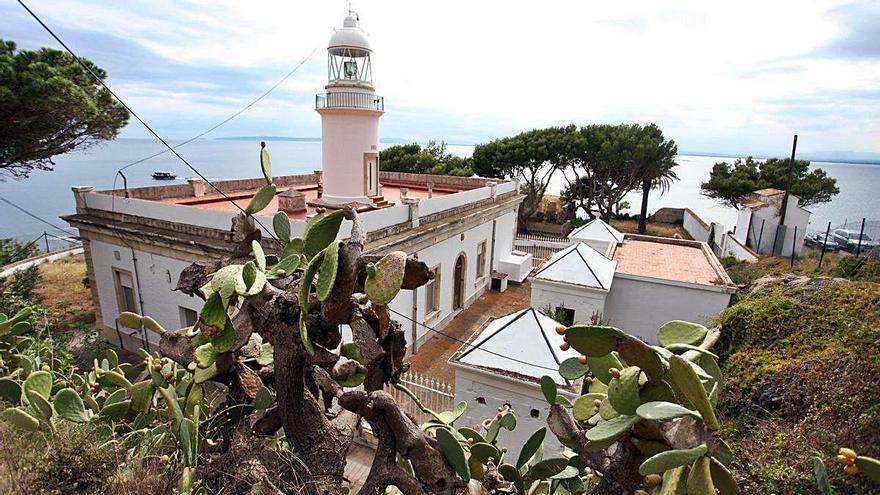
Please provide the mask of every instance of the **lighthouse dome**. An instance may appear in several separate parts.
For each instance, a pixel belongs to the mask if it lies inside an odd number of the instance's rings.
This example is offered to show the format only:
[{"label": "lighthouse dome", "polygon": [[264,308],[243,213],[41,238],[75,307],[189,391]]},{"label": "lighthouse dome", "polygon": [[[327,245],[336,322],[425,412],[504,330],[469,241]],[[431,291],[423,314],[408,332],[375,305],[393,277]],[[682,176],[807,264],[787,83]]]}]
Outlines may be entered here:
[{"label": "lighthouse dome", "polygon": [[371,49],[369,42],[363,30],[359,27],[357,19],[349,14],[344,21],[344,27],[335,31],[331,37],[328,46],[328,51],[334,54],[337,52],[347,51],[350,56],[361,57],[366,56],[370,53]]}]

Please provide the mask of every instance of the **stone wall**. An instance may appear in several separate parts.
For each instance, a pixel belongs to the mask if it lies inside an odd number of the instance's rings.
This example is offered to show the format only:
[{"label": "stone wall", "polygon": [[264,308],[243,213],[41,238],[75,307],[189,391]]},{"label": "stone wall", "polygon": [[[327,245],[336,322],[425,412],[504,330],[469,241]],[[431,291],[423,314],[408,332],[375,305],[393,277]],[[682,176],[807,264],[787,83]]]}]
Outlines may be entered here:
[{"label": "stone wall", "polygon": [[684,214],[685,208],[677,208],[665,207],[657,210],[649,219],[654,222],[675,224],[682,223]]}]

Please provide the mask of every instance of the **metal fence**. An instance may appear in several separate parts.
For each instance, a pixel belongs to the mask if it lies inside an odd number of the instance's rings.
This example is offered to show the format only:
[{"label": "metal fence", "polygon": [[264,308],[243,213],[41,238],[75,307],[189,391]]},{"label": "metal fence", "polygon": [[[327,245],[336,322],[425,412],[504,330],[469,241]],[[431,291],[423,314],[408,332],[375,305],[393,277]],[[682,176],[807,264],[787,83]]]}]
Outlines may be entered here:
[{"label": "metal fence", "polygon": [[532,254],[532,270],[536,270],[557,252],[567,247],[571,244],[567,238],[528,234],[518,234],[515,239],[514,246],[516,250]]},{"label": "metal fence", "polygon": [[[407,387],[418,399],[424,407],[437,412],[452,410],[454,406],[454,386],[448,383],[413,372],[407,372],[401,376],[401,383]],[[386,390],[417,423],[421,424],[433,418],[430,414],[425,413],[406,393],[390,385]]]}]

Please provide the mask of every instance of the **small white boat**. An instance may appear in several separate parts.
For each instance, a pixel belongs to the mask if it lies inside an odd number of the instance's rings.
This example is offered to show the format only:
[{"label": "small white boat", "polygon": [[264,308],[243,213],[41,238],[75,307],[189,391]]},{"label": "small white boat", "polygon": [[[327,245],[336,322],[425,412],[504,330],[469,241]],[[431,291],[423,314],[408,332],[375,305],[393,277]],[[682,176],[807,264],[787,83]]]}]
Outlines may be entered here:
[{"label": "small white boat", "polygon": [[151,174],[153,179],[158,180],[173,180],[177,178],[176,174],[172,172],[168,171],[155,171]]}]

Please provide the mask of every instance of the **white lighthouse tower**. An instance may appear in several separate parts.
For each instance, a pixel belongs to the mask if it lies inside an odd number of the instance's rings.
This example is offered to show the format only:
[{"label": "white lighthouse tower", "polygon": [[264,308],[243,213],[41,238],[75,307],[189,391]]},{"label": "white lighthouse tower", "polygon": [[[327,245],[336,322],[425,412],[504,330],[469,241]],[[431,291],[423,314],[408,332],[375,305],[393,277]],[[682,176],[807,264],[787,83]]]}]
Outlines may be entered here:
[{"label": "white lighthouse tower", "polygon": [[319,202],[329,206],[338,206],[355,203],[373,205],[375,200],[381,201],[379,186],[379,118],[384,114],[384,99],[376,95],[372,83],[371,48],[366,36],[359,26],[359,20],[349,11],[343,27],[332,34],[328,46],[328,80],[325,93],[316,95],[316,109],[322,120],[322,141],[323,195]]}]

